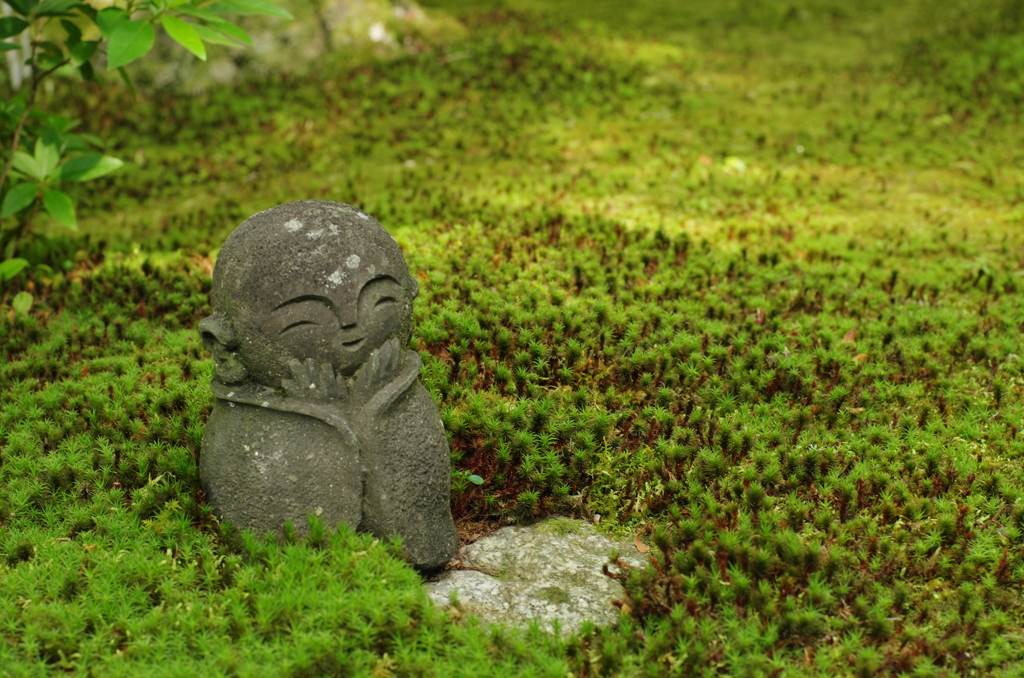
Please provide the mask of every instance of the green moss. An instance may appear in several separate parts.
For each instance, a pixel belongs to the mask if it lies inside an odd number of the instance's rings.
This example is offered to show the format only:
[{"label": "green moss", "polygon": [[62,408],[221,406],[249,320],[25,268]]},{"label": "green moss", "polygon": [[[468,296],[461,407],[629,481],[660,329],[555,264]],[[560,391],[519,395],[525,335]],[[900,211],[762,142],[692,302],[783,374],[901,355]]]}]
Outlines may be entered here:
[{"label": "green moss", "polygon": [[541,522],[536,527],[540,530],[556,536],[563,537],[580,533],[582,521],[564,517],[556,517]]},{"label": "green moss", "polygon": [[551,586],[542,588],[537,594],[537,597],[549,603],[557,605],[564,605],[571,602],[571,598],[569,594],[565,589],[559,587]]},{"label": "green moss", "polygon": [[[1012,673],[1021,669],[1024,508],[1024,391],[1020,139],[1011,2],[966,16],[967,3],[946,3],[932,20],[932,3],[679,3],[669,12],[658,4],[546,3],[543,16],[518,12],[540,6],[515,0],[511,11],[466,14],[469,35],[449,47],[474,56],[445,64],[432,53],[190,97],[166,94],[128,106],[122,92],[59,88],[48,103],[74,111],[89,132],[111,121],[112,153],[128,158],[144,145],[146,166],[102,181],[103,190],[82,198],[80,221],[89,238],[29,242],[25,253],[35,266],[0,289],[0,306],[31,283],[35,311],[0,324],[0,624],[0,665],[27,673],[37,664],[126,675],[158,666],[183,673],[333,673],[512,675],[779,675]],[[485,630],[435,614],[393,547],[319,526],[306,544],[269,542],[216,523],[199,489],[197,462],[213,370],[193,328],[208,311],[212,253],[242,218],[276,203],[310,196],[355,202],[395,233],[421,286],[413,345],[423,358],[423,382],[439,403],[460,478],[485,478],[455,487],[452,510],[459,519],[529,521],[552,516],[593,517],[620,536],[643,533],[655,562],[628,574],[621,624],[568,639]],[[558,534],[575,524],[561,517],[548,523]]]}]

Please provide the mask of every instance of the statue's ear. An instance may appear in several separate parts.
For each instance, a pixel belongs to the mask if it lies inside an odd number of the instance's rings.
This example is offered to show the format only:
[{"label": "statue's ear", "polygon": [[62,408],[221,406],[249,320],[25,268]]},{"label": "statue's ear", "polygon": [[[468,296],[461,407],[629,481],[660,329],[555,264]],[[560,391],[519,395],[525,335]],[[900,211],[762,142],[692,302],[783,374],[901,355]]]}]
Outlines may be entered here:
[{"label": "statue's ear", "polygon": [[239,344],[237,336],[232,324],[226,317],[219,313],[215,313],[199,322],[199,330],[205,347],[213,354],[215,345],[230,351],[236,350]]},{"label": "statue's ear", "polygon": [[237,351],[240,343],[235,330],[229,319],[217,312],[199,322],[199,329],[203,343],[214,359],[217,379],[226,384],[238,383],[245,380],[248,375],[247,370],[240,360]]}]

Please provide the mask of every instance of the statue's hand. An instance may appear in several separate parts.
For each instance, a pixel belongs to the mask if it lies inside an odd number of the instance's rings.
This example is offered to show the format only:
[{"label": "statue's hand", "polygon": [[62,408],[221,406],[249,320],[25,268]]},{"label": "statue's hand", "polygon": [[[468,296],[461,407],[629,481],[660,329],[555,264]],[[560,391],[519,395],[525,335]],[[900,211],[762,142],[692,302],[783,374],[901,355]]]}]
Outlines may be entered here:
[{"label": "statue's hand", "polygon": [[282,380],[282,386],[287,396],[307,400],[323,401],[332,400],[343,400],[348,397],[348,389],[342,376],[335,376],[332,366],[327,363],[320,364],[319,369],[311,358],[302,363],[294,358],[288,364],[294,378]]},{"label": "statue's hand", "polygon": [[361,403],[365,404],[378,392],[402,373],[407,363],[406,352],[402,350],[400,342],[397,338],[392,338],[373,351],[362,366],[356,372],[352,395]]}]

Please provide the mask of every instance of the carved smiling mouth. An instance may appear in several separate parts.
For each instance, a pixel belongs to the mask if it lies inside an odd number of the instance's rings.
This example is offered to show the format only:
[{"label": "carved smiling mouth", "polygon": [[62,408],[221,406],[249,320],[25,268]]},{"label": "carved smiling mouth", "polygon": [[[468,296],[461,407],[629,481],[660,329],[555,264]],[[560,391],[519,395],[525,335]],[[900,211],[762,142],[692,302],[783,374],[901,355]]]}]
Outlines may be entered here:
[{"label": "carved smiling mouth", "polygon": [[364,337],[359,339],[347,342],[343,342],[342,345],[345,349],[349,351],[356,351],[365,339]]}]

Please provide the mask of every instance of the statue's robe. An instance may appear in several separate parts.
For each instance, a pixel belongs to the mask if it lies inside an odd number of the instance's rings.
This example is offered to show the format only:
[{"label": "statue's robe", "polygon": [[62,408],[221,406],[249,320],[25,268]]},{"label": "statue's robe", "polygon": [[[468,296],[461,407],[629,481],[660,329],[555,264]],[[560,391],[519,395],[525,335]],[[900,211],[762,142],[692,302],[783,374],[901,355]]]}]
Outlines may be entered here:
[{"label": "statue's robe", "polygon": [[228,385],[215,380],[210,385],[217,399],[205,431],[200,458],[200,473],[206,498],[219,516],[240,528],[264,532],[279,532],[287,520],[299,531],[305,531],[309,514],[319,515],[328,526],[344,523],[383,538],[400,536],[409,562],[421,570],[442,568],[456,553],[457,536],[449,505],[451,474],[449,449],[436,404],[418,379],[421,361],[415,352],[406,351],[406,365],[397,376],[362,403],[292,397],[255,384]]}]

